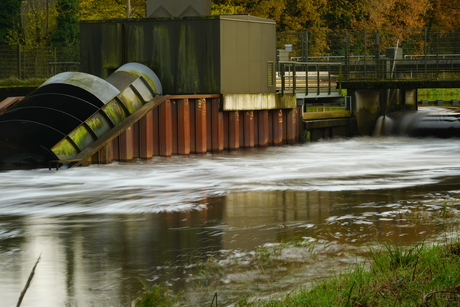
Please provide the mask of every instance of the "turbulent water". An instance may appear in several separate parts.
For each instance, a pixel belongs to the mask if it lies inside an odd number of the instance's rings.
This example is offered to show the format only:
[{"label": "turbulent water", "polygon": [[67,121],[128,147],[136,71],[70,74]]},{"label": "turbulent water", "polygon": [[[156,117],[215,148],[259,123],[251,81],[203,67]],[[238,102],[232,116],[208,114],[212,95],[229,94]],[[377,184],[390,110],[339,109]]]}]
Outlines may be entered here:
[{"label": "turbulent water", "polygon": [[0,172],[0,282],[1,306],[14,306],[39,255],[41,259],[22,306],[128,306],[130,301],[142,287],[138,277],[150,283],[164,282],[177,290],[186,289],[185,278],[190,276],[185,266],[210,255],[253,251],[259,246],[296,237],[347,245],[358,245],[385,239],[396,240],[400,238],[416,241],[428,236],[436,236],[440,230],[435,225],[415,226],[399,216],[406,210],[422,207],[433,212],[449,202],[454,202],[460,190],[460,139],[448,139],[393,137],[364,137],[349,139],[337,139],[301,145],[248,150],[213,155],[165,158],[57,171],[39,170]]}]

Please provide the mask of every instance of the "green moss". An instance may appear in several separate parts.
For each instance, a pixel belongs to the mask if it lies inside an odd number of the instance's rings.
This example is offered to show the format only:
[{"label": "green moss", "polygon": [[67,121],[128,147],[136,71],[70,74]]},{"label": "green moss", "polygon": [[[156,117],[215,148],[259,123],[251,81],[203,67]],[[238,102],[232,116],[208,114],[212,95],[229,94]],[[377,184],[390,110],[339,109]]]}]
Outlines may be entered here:
[{"label": "green moss", "polygon": [[37,87],[44,83],[46,79],[37,78],[25,79],[19,79],[15,77],[9,77],[11,78],[4,79],[0,79],[0,87],[4,88],[13,87]]},{"label": "green moss", "polygon": [[197,51],[199,48],[195,45],[196,41],[196,34],[190,25],[182,24],[180,30],[178,50],[178,60],[177,83],[177,89],[179,93],[195,93],[200,92],[200,78],[199,69],[197,61]]}]

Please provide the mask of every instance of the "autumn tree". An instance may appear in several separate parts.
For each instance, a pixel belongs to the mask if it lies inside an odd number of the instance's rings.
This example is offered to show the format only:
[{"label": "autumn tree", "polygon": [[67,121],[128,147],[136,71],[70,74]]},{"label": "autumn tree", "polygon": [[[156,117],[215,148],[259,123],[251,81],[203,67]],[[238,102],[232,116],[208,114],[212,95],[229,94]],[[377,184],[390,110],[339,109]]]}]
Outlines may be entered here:
[{"label": "autumn tree", "polygon": [[146,0],[84,0],[79,0],[81,8],[80,15],[80,20],[99,20],[121,18],[127,18],[127,5],[129,1],[130,7],[130,14],[129,18],[144,18],[146,13]]},{"label": "autumn tree", "polygon": [[57,13],[55,5],[57,0],[35,0],[33,1],[24,1],[21,9],[23,38],[15,36],[10,36],[10,43],[14,44],[19,43],[20,39],[25,45],[36,46],[43,46],[50,45],[51,41],[51,36],[56,27],[56,19]]},{"label": "autumn tree", "polygon": [[214,15],[228,15],[243,14],[247,14],[247,10],[246,7],[239,5],[234,5],[222,3],[212,3],[211,8],[211,14]]}]

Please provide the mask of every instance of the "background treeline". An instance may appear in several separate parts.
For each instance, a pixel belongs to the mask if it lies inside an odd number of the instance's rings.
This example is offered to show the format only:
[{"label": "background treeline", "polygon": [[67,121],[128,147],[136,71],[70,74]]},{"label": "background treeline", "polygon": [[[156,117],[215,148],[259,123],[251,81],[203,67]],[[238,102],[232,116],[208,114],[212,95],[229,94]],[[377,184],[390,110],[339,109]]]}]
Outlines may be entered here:
[{"label": "background treeline", "polygon": [[403,28],[442,27],[442,28],[460,26],[460,0],[454,0],[321,0],[214,0],[213,8],[216,13],[233,13],[248,14],[277,20],[277,32],[295,32],[320,29],[362,29]]},{"label": "background treeline", "polygon": [[[366,29],[385,32],[393,45],[398,41],[403,42],[413,35],[414,29],[444,29],[435,33],[433,30],[423,33],[419,31],[417,35],[442,37],[447,33],[453,33],[460,24],[460,0],[290,0],[212,0],[212,14],[249,14],[276,20],[278,32],[309,32],[310,54],[315,54],[314,49],[325,49],[330,33],[344,30],[353,31],[362,31]],[[76,47],[79,43],[79,20],[96,20],[116,18],[144,18],[146,10],[146,0],[0,0],[0,45],[18,45],[39,47],[50,46],[61,46]],[[419,43],[419,49],[423,48],[423,43]]]}]

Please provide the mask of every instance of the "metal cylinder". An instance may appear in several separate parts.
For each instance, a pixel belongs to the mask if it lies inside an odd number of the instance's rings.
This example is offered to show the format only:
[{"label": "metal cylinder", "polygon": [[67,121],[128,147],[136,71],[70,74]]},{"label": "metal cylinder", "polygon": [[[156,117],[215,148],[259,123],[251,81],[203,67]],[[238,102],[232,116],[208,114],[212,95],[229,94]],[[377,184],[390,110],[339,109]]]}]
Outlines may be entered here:
[{"label": "metal cylinder", "polygon": [[76,72],[65,72],[52,77],[8,111],[0,117],[0,168],[39,167],[47,167],[48,161],[70,159],[125,119],[162,91],[161,83],[155,73],[146,66],[136,63],[130,63],[123,66],[105,80],[88,74]]}]

